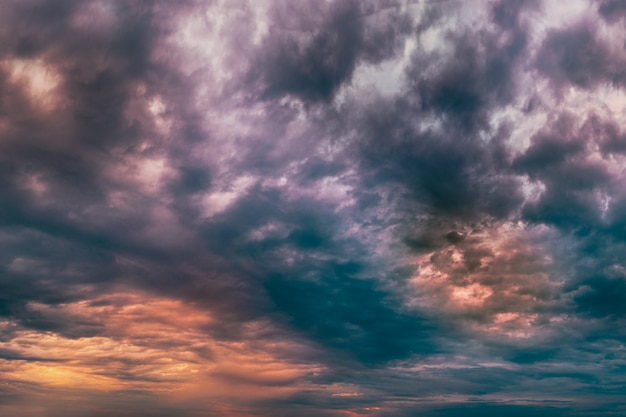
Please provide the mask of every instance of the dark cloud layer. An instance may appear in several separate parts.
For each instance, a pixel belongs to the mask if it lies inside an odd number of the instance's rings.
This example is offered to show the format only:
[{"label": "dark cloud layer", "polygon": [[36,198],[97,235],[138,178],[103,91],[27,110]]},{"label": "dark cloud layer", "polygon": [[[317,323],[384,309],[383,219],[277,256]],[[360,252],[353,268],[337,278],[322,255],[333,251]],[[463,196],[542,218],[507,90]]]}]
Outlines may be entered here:
[{"label": "dark cloud layer", "polygon": [[623,414],[626,273],[624,164],[626,160],[624,50],[624,7],[617,1],[577,1],[567,6],[538,1],[392,1],[132,2],[35,0],[0,4],[0,402],[1,413],[24,417],[64,415],[245,416],[404,416],[503,415],[610,416]]},{"label": "dark cloud layer", "polygon": [[284,3],[276,6],[270,35],[266,38],[260,61],[265,96],[269,98],[289,94],[299,97],[306,101],[330,100],[341,85],[351,80],[353,72],[359,63],[377,63],[392,57],[402,45],[404,38],[410,33],[412,24],[409,16],[399,11],[402,3],[393,1],[381,2],[359,2],[358,1],[330,2],[327,6],[316,2]]}]

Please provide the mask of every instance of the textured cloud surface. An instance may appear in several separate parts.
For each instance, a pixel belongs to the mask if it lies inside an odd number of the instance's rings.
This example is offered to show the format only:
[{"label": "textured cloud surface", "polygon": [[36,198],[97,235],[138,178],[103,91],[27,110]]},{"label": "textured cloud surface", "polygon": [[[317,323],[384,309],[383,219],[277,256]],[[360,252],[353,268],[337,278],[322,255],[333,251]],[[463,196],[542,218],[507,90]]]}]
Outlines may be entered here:
[{"label": "textured cloud surface", "polygon": [[616,416],[626,414],[626,127],[626,6],[620,1],[477,0],[467,1],[396,0],[126,1],[8,1],[0,3],[0,414],[19,417],[398,416]]}]

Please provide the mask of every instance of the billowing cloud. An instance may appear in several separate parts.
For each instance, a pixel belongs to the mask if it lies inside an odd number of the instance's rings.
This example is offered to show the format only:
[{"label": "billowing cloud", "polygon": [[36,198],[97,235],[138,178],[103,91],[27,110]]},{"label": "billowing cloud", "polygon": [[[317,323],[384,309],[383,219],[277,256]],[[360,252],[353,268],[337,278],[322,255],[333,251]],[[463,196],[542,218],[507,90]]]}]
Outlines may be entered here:
[{"label": "billowing cloud", "polygon": [[625,8],[617,1],[407,1],[403,0],[111,2],[35,0],[0,4],[0,393],[0,412],[21,417],[66,416],[401,416],[506,415],[607,416],[623,414],[626,273],[624,164],[626,160]]}]

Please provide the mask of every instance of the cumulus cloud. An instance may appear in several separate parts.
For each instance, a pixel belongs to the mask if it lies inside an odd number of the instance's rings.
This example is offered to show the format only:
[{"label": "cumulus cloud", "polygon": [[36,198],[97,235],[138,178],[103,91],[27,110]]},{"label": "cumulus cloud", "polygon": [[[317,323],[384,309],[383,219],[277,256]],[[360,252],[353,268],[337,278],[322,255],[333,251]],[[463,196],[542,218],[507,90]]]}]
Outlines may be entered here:
[{"label": "cumulus cloud", "polygon": [[132,2],[35,0],[0,4],[0,295],[0,411],[17,416],[292,416],[512,415],[605,416],[623,414],[624,310],[626,295],[623,165],[626,160],[624,50],[624,7],[617,1],[577,0],[566,6],[544,1],[382,1]]}]

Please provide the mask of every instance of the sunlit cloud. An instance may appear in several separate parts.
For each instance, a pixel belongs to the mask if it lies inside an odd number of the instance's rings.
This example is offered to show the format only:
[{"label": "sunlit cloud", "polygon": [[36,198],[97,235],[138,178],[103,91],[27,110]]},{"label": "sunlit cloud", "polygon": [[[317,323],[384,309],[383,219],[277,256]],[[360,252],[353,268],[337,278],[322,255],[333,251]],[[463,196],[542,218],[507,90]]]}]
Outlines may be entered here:
[{"label": "sunlit cloud", "polygon": [[130,2],[36,0],[0,3],[0,353],[0,414],[21,417],[234,417],[479,416],[502,415],[607,416],[625,414],[623,366],[626,362],[625,182],[626,144],[625,6],[614,0],[578,0],[566,3],[531,0],[456,1],[352,0]]}]

